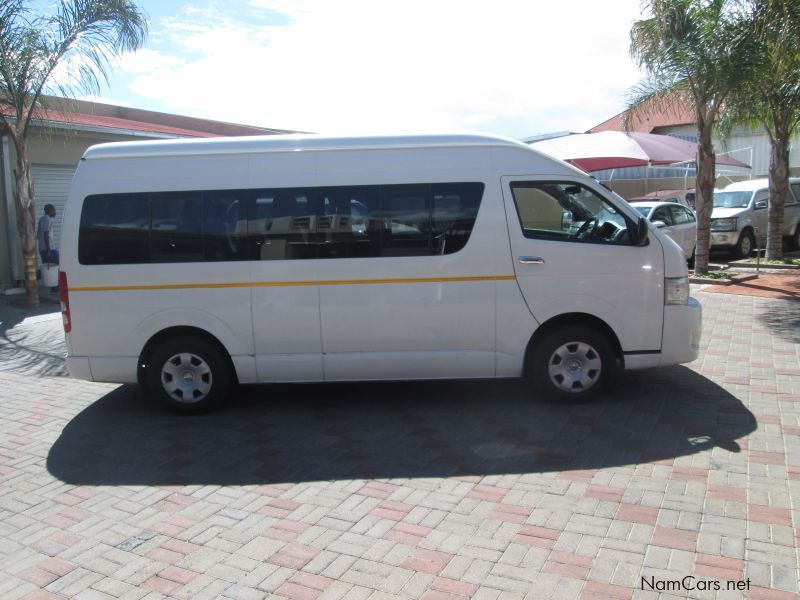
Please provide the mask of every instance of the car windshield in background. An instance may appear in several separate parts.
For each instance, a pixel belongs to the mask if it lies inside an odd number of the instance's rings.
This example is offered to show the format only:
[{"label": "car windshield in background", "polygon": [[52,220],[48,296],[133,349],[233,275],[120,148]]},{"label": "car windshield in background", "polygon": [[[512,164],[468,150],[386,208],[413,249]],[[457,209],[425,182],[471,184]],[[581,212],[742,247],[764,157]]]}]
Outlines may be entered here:
[{"label": "car windshield in background", "polygon": [[749,204],[752,192],[748,191],[743,191],[741,192],[715,192],[713,196],[713,208],[746,208]]},{"label": "car windshield in background", "polygon": [[651,207],[647,206],[635,206],[633,207],[645,217],[648,217],[649,213],[650,213]]}]

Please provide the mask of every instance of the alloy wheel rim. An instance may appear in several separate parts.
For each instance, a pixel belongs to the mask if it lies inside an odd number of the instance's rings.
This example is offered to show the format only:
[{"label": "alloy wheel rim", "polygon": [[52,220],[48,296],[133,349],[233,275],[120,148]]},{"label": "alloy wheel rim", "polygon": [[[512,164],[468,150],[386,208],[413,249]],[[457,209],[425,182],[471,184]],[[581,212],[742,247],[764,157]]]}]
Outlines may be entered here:
[{"label": "alloy wheel rim", "polygon": [[210,367],[201,357],[191,353],[180,353],[172,356],[163,365],[161,375],[161,381],[163,389],[172,399],[185,404],[195,403],[204,399],[211,390],[212,382],[212,375]]},{"label": "alloy wheel rim", "polygon": [[596,385],[599,380],[602,369],[602,361],[598,352],[587,342],[573,341],[559,346],[553,353],[548,362],[548,375],[555,386],[561,390],[573,394],[583,393]]}]

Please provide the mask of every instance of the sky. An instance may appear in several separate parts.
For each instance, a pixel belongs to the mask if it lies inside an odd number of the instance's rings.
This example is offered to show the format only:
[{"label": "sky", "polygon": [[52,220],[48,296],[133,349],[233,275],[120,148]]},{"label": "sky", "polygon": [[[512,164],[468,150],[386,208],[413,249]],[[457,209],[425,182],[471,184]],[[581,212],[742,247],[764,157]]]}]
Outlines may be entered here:
[{"label": "sky", "polygon": [[266,127],[332,134],[475,131],[517,138],[561,130],[584,131],[623,110],[628,89],[642,77],[628,53],[630,24],[640,16],[640,0],[483,0],[225,0],[143,0],[138,3],[150,17],[150,33],[143,49],[121,58],[97,100],[134,107]]}]

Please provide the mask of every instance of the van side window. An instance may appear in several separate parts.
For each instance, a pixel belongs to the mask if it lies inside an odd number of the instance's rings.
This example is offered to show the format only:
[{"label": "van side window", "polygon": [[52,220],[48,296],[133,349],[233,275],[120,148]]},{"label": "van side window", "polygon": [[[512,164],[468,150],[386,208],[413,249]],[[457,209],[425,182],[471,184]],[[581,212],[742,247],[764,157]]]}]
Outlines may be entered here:
[{"label": "van side window", "polygon": [[622,214],[603,198],[590,189],[580,184],[565,182],[512,182],[511,188],[523,233],[526,238],[579,242],[604,243],[628,243],[628,228],[630,224]]},{"label": "van side window", "polygon": [[203,224],[204,256],[206,261],[225,261],[246,260],[248,256],[248,249],[246,244],[247,228],[247,192],[240,191],[212,191],[203,193]]},{"label": "van side window", "polygon": [[110,264],[132,264],[149,262],[150,211],[148,194],[104,194],[87,197],[84,203],[81,219],[78,249],[80,263],[89,265]]},{"label": "van side window", "polygon": [[426,256],[450,254],[461,250],[467,243],[475,223],[483,194],[485,184],[477,182],[454,183],[347,186],[330,187],[160,192],[133,194],[90,195],[84,201],[79,239],[79,259],[82,264],[121,264],[163,262],[201,262],[397,256]]},{"label": "van side window", "polygon": [[416,256],[431,255],[431,213],[428,192],[429,186],[397,185],[397,186],[382,186],[381,203],[382,235],[381,256]]},{"label": "van side window", "polygon": [[248,236],[251,248],[251,258],[255,260],[275,260],[316,258],[316,247],[317,243],[316,226],[317,211],[315,190],[308,189],[286,188],[288,189],[256,190],[251,217],[248,224]]},{"label": "van side window", "polygon": [[379,186],[344,186],[339,187],[324,188],[320,189],[321,213],[317,220],[318,258],[346,258],[380,256],[380,229]]},{"label": "van side window", "polygon": [[450,254],[458,251],[466,245],[475,222],[480,204],[483,188],[483,184],[469,183],[453,183],[451,184],[433,184],[431,192],[433,205],[432,210],[433,245],[434,254]]},{"label": "van side window", "polygon": [[195,262],[203,260],[203,239],[202,235],[203,205],[201,192],[169,192],[151,194],[151,262]]}]

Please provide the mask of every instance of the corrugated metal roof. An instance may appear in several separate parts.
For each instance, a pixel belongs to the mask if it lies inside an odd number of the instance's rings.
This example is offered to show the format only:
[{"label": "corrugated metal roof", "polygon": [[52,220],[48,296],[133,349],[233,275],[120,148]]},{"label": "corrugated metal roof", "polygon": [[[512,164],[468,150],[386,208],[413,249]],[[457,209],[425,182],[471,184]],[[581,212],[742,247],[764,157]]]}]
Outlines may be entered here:
[{"label": "corrugated metal roof", "polygon": [[121,130],[136,131],[165,134],[186,137],[220,137],[220,135],[197,130],[175,127],[159,124],[120,118],[102,116],[79,113],[56,113],[50,110],[46,115],[42,115],[38,120],[47,122],[98,127]]},{"label": "corrugated metal roof", "polygon": [[[694,111],[684,105],[675,105],[667,109],[658,110],[654,108],[650,110],[640,108],[640,113],[632,120],[630,132],[656,133],[657,128],[679,125],[695,123]],[[627,111],[624,111],[590,129],[588,133],[595,133],[603,131],[624,131],[624,118]]]},{"label": "corrugated metal roof", "polygon": [[[64,110],[56,104],[57,108],[37,108],[33,115],[33,123],[49,125],[58,128],[63,127],[77,129],[107,130],[116,133],[143,134],[148,137],[182,137],[203,138],[244,135],[266,135],[292,132],[236,124],[135,109],[77,101],[72,104],[80,108],[89,107],[90,112]],[[93,114],[95,106],[98,112],[110,112],[129,113],[135,117],[141,115],[153,119],[128,118],[111,114]],[[13,117],[14,113],[7,105],[0,108],[5,115]],[[66,103],[63,99],[55,99],[56,103]],[[170,120],[177,125],[169,124]]]}]

